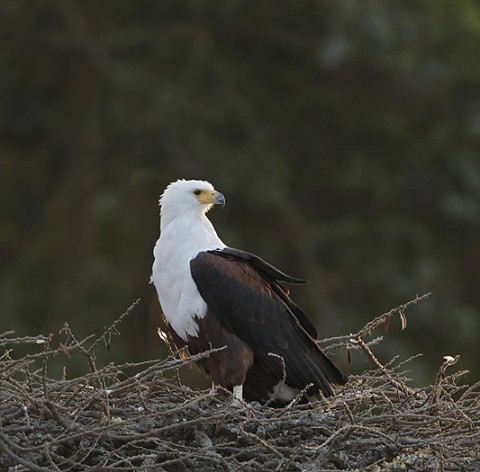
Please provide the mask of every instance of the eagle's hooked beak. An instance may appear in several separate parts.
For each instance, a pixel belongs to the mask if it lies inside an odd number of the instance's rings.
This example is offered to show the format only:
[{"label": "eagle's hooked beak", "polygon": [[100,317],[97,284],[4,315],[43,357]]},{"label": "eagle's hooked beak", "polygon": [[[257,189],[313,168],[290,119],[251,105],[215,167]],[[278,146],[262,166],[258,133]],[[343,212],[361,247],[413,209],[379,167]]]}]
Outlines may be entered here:
[{"label": "eagle's hooked beak", "polygon": [[215,192],[212,204],[217,204],[221,205],[222,209],[224,208],[225,204],[225,198],[223,194],[219,192]]}]

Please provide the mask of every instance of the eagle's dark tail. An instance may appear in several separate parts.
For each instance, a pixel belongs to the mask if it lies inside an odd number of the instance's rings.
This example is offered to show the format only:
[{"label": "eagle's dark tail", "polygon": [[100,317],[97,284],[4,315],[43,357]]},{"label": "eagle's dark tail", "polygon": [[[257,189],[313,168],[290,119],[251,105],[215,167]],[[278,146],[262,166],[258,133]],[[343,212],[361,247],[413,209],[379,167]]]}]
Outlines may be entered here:
[{"label": "eagle's dark tail", "polygon": [[306,385],[313,384],[313,387],[309,393],[313,394],[319,390],[327,397],[333,395],[333,391],[332,384],[338,385],[342,385],[346,383],[348,379],[325,354],[316,344],[312,338],[309,348],[305,349],[306,345],[295,347],[297,354],[294,360],[290,357],[291,362],[286,365],[286,382],[288,385],[302,390]]},{"label": "eagle's dark tail", "polygon": [[312,369],[316,375],[314,383],[315,387],[321,390],[327,396],[332,395],[333,392],[331,384],[344,385],[348,379],[336,366],[323,352],[319,347],[315,352],[309,353],[315,365],[316,366]]}]

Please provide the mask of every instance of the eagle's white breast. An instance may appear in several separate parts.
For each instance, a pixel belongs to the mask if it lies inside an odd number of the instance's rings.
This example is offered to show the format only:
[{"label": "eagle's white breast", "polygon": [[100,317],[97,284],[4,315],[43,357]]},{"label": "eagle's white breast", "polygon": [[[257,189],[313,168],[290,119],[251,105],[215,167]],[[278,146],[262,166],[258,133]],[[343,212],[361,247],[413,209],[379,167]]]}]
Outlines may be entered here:
[{"label": "eagle's white breast", "polygon": [[187,341],[188,336],[198,336],[198,325],[194,318],[203,318],[207,311],[207,305],[201,296],[191,275],[190,262],[199,252],[226,247],[217,235],[212,225],[204,214],[188,214],[177,215],[162,227],[160,236],[154,248],[154,262],[152,272],[152,277],[162,309],[167,321],[173,329],[183,340]]}]

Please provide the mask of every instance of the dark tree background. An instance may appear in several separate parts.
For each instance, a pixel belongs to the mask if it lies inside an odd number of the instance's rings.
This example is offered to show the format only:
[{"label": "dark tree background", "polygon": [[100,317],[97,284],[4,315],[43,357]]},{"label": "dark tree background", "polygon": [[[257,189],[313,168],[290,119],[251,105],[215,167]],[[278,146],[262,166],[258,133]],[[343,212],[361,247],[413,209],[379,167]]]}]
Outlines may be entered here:
[{"label": "dark tree background", "polygon": [[[104,361],[161,357],[163,348],[156,334],[161,312],[149,281],[153,246],[158,235],[158,198],[167,183],[178,178],[208,179],[227,196],[227,208],[209,214],[226,244],[253,251],[288,272],[311,280],[308,286],[294,289],[294,298],[312,316],[323,337],[357,331],[369,318],[431,290],[431,298],[409,310],[409,325],[404,334],[394,325],[381,353],[384,361],[399,353],[403,356],[424,353],[411,374],[418,383],[432,380],[444,354],[460,354],[474,381],[480,377],[478,362],[480,287],[480,5],[473,0],[380,2],[370,1],[142,1],[4,0],[0,6],[0,332],[14,330],[20,335],[57,332],[66,320],[77,333],[101,332],[138,297],[142,300]],[[362,371],[365,361],[354,357],[353,371]]]}]

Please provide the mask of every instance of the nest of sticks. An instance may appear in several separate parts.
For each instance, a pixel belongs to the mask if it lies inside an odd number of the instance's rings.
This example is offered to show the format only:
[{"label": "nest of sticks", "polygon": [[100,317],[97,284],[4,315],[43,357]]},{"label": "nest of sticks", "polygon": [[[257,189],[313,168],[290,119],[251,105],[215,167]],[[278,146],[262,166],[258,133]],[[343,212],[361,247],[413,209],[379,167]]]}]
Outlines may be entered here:
[{"label": "nest of sticks", "polygon": [[[209,353],[185,358],[176,351],[166,359],[100,367],[96,366],[95,349],[108,343],[133,306],[98,338],[89,337],[79,342],[66,324],[61,331],[64,341],[54,346],[52,336],[14,337],[12,332],[0,336],[0,470],[21,471],[111,471],[115,470],[160,471],[200,470],[205,471],[259,471],[384,470],[397,471],[480,470],[480,382],[470,385],[463,384],[462,377],[465,373],[456,367],[458,358],[446,357],[439,369],[435,383],[424,388],[412,388],[405,373],[406,361],[395,359],[383,366],[374,354],[374,347],[383,337],[374,338],[371,333],[382,325],[387,332],[391,317],[400,316],[403,328],[406,324],[405,309],[425,295],[375,318],[357,333],[320,341],[325,350],[362,351],[371,362],[371,368],[360,375],[352,375],[348,383],[333,397],[306,404],[297,399],[281,408],[253,403],[246,405],[233,400],[227,392],[194,391],[178,381],[178,369]],[[50,378],[47,367],[54,356],[69,356],[78,351],[87,359],[88,373],[76,378]],[[12,357],[12,347],[21,345],[35,351],[18,358]]]}]

